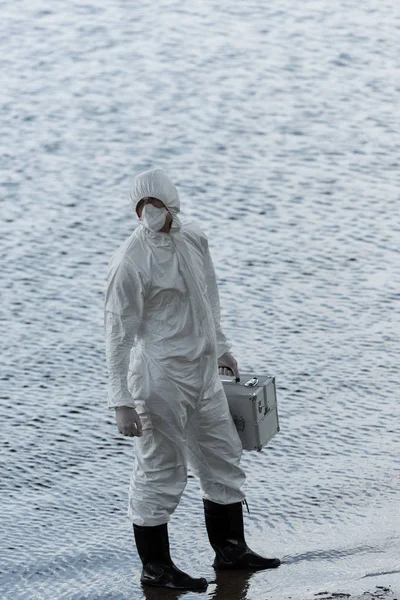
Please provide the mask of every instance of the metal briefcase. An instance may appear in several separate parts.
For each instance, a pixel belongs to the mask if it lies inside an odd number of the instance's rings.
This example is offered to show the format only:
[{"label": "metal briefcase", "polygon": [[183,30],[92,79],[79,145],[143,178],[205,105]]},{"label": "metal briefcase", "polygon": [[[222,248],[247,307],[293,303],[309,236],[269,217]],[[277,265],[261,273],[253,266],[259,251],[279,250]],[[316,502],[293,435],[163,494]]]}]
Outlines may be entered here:
[{"label": "metal briefcase", "polygon": [[229,379],[225,376],[220,376],[229,405],[230,410],[244,449],[260,451],[269,441],[273,437],[280,431],[277,404],[275,377],[271,375],[256,376],[252,374],[242,374],[239,383],[234,377]]}]

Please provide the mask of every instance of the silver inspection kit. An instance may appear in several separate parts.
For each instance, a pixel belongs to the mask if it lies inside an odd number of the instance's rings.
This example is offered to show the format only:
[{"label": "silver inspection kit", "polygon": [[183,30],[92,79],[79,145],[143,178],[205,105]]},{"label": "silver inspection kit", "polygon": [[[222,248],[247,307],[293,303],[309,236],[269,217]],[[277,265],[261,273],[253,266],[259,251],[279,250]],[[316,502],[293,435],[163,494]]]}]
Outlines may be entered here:
[{"label": "silver inspection kit", "polygon": [[255,450],[260,451],[280,430],[276,394],[275,377],[271,375],[240,374],[240,382],[234,377],[220,376],[228,401],[231,413],[245,450]]}]

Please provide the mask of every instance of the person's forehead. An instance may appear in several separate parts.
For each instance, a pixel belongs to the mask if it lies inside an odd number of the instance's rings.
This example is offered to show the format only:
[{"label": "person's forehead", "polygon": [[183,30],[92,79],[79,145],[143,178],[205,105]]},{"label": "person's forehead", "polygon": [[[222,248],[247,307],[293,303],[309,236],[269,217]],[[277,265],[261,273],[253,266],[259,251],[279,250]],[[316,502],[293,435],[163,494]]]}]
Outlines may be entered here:
[{"label": "person's forehead", "polygon": [[164,202],[158,198],[149,196],[148,196],[141,198],[140,202],[141,201],[149,200],[153,201],[162,202],[164,205]]},{"label": "person's forehead", "polygon": [[166,206],[164,202],[158,198],[146,196],[142,198],[137,202],[136,207],[136,211],[138,215],[140,211],[144,208],[145,204],[149,203],[157,208],[166,208]]}]

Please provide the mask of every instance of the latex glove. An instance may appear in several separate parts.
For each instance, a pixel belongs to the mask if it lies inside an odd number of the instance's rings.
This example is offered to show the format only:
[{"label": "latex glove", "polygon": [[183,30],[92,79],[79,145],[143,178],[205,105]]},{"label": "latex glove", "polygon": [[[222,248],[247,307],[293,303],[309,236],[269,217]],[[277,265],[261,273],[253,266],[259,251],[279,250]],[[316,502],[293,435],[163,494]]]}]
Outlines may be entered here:
[{"label": "latex glove", "polygon": [[125,406],[121,406],[116,408],[116,421],[119,432],[126,436],[133,437],[142,435],[142,426],[140,418],[136,410],[132,407]]},{"label": "latex glove", "polygon": [[227,352],[221,356],[218,360],[219,372],[220,375],[240,377],[237,362],[231,353]]}]

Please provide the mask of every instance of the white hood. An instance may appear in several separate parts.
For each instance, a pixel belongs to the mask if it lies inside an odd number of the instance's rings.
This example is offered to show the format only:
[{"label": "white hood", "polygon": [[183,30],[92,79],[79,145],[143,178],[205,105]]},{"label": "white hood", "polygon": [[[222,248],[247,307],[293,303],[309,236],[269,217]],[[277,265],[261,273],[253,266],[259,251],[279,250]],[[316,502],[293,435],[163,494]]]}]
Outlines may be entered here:
[{"label": "white hood", "polygon": [[147,171],[141,173],[135,177],[131,185],[130,192],[130,197],[132,204],[133,210],[136,211],[136,205],[143,197],[152,197],[157,198],[163,202],[173,218],[171,229],[172,231],[180,229],[181,222],[177,215],[180,211],[180,201],[177,189],[172,181],[168,176],[163,169],[158,168]]}]

